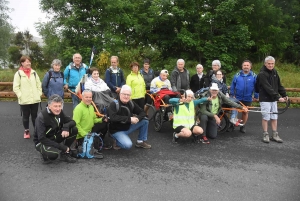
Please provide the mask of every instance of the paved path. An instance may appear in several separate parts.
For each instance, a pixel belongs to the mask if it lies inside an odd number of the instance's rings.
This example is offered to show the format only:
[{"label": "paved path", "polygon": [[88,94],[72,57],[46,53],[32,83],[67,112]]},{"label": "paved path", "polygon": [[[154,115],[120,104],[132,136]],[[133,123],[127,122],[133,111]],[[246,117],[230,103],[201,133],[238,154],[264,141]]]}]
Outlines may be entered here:
[{"label": "paved path", "polygon": [[[211,140],[211,144],[193,144],[190,139],[182,140],[177,144],[171,143],[171,136],[172,130],[169,124],[165,123],[161,132],[154,132],[152,122],[149,128],[149,142],[154,147],[150,150],[133,148],[127,151],[123,150],[104,150],[104,160],[81,160],[72,165],[59,161],[46,165],[41,163],[39,154],[35,150],[32,140],[23,139],[23,131],[18,103],[14,102],[0,102],[0,179],[1,183],[0,192],[0,201],[48,201],[61,200],[65,201],[110,200],[138,201],[159,200],[196,201],[200,200],[225,201],[255,201],[259,200],[276,201],[300,201],[300,139],[299,130],[300,126],[299,115],[300,109],[290,109],[279,117],[279,133],[284,141],[283,145],[273,142],[269,144],[262,143],[261,120],[260,113],[251,113],[247,128],[247,133],[243,134],[236,130],[230,133],[224,133],[215,140]],[[64,108],[67,113],[71,115],[71,104],[67,103]],[[131,139],[136,140],[138,134],[133,134]]]}]

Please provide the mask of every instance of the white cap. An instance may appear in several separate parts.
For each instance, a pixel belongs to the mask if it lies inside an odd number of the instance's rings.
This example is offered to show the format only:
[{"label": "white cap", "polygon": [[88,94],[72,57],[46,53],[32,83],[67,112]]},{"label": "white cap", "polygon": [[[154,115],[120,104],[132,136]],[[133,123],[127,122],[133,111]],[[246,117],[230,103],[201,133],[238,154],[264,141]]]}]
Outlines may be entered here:
[{"label": "white cap", "polygon": [[162,70],[161,70],[160,74],[164,73],[168,75],[169,75],[168,70],[164,70],[166,69]]},{"label": "white cap", "polygon": [[217,83],[212,83],[211,87],[209,88],[212,90],[219,90]]}]

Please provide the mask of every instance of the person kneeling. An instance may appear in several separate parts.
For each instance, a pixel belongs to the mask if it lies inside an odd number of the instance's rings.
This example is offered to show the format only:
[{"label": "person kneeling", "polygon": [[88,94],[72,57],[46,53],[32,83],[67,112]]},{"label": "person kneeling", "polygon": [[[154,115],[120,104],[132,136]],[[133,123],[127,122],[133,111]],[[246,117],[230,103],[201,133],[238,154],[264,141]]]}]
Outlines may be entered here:
[{"label": "person kneeling", "polygon": [[195,106],[205,102],[209,99],[206,97],[200,99],[194,100],[194,93],[190,90],[186,90],[184,97],[180,98],[182,99],[176,98],[171,98],[170,100],[170,104],[174,105],[173,126],[174,130],[173,137],[173,142],[177,144],[179,137],[183,137],[187,138],[193,135],[195,142],[199,142],[198,137],[199,136],[203,133],[203,129],[199,126],[195,124],[194,116],[195,114]]},{"label": "person kneeling", "polygon": [[[70,146],[74,141],[78,131],[76,127],[75,128],[76,123],[70,117],[66,116],[62,110],[63,106],[63,99],[59,95],[55,94],[50,96],[48,100],[48,106],[40,112],[36,120],[34,138],[34,142],[36,146],[36,150],[42,154],[42,159],[44,163],[50,162],[58,158],[59,154],[61,160],[70,163],[76,162],[76,158],[73,158],[70,154]],[[64,145],[60,143],[64,141]]]},{"label": "person kneeling", "polygon": [[109,131],[111,135],[115,140],[115,144],[114,147],[119,147],[125,149],[130,149],[132,146],[132,142],[128,135],[139,129],[139,133],[137,142],[135,146],[139,148],[143,148],[148,149],[152,146],[146,143],[148,134],[148,127],[149,121],[145,117],[146,115],[143,109],[139,107],[136,103],[130,100],[131,92],[131,88],[127,85],[123,85],[120,91],[120,95],[118,99],[110,104],[108,111],[110,122]]}]

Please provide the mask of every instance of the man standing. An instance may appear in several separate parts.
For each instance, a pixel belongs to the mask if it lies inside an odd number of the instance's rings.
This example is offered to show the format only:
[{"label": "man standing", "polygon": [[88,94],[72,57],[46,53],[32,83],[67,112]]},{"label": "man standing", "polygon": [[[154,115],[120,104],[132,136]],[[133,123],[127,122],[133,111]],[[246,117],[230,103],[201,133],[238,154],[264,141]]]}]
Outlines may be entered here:
[{"label": "man standing", "polygon": [[185,67],[184,69],[185,61],[182,59],[178,59],[177,61],[177,65],[174,69],[171,74],[171,81],[172,91],[175,92],[179,92],[181,89],[186,90],[190,88],[189,84],[190,82],[190,77],[189,72]]},{"label": "man standing", "polygon": [[[95,114],[93,106],[91,105],[92,99],[92,91],[87,89],[82,92],[82,100],[74,110],[73,113],[73,118],[76,123],[76,126],[78,130],[78,133],[76,138],[79,146],[83,143],[84,138],[88,133],[92,133],[94,132],[100,134],[101,139],[104,139],[105,135],[107,132],[107,123],[105,118],[97,118],[96,114]],[[102,159],[103,157],[102,153],[100,152],[99,147],[93,147],[98,151],[93,154],[95,154],[95,158]],[[94,145],[97,144],[96,142]],[[99,138],[94,138],[97,139]]]},{"label": "man standing", "polygon": [[199,63],[196,67],[196,69],[197,73],[191,77],[190,86],[191,90],[195,93],[196,92],[200,89],[204,87],[204,79],[205,75],[203,73],[203,66],[200,64]]},{"label": "man standing", "polygon": [[[263,138],[263,142],[267,143],[271,140],[281,143],[284,141],[279,137],[277,129],[277,124],[278,114],[270,114],[270,112],[278,112],[277,107],[277,101],[284,102],[288,100],[285,89],[281,84],[280,78],[276,70],[274,69],[275,65],[275,59],[271,56],[265,57],[264,65],[261,69],[258,75],[257,80],[257,84],[259,92],[259,99],[260,105],[262,112],[262,118]],[[268,121],[271,120],[272,134],[272,138],[269,137],[268,128]]]},{"label": "man standing", "polygon": [[115,99],[116,98],[120,92],[121,87],[125,84],[125,80],[123,71],[118,66],[119,61],[117,56],[112,56],[111,59],[111,66],[106,70],[105,77],[105,81],[110,89]]},{"label": "man standing", "polygon": [[124,149],[130,149],[132,146],[132,142],[130,138],[129,139],[129,134],[133,133],[134,131],[139,130],[139,133],[137,141],[135,145],[136,147],[141,148],[150,149],[152,146],[146,143],[148,135],[148,127],[149,121],[145,117],[146,115],[143,109],[139,107],[136,103],[130,100],[131,92],[131,88],[127,85],[123,85],[120,91],[119,99],[115,100],[118,102],[112,102],[108,108],[108,112],[110,120],[109,132],[116,141],[116,145]]},{"label": "man standing", "polygon": [[[246,106],[251,106],[253,99],[255,102],[258,98],[258,93],[255,93],[255,86],[257,75],[251,70],[252,66],[252,62],[248,60],[244,60],[242,64],[242,70],[235,75],[232,81],[230,89],[230,96],[236,99],[242,103]],[[246,132],[245,125],[248,119],[248,113],[243,112],[242,115],[242,125],[240,128],[240,132],[244,133]],[[233,125],[238,125],[237,118],[237,111],[233,109],[230,120]],[[253,96],[254,93],[254,98]]]},{"label": "man standing", "polygon": [[34,138],[34,142],[36,146],[36,150],[40,152],[42,155],[43,162],[47,163],[58,158],[60,154],[60,160],[70,163],[76,162],[76,159],[70,156],[70,146],[75,140],[78,131],[76,127],[75,128],[76,123],[62,111],[63,105],[63,99],[59,95],[55,94],[48,98],[48,106],[40,112],[36,120]]},{"label": "man standing", "polygon": [[[72,62],[68,65],[64,71],[64,87],[65,89],[69,89],[73,92],[75,93],[76,86],[77,86],[81,79],[86,73],[87,66],[83,63],[82,62],[82,56],[78,53],[77,53],[73,55],[73,62]],[[74,94],[70,95],[72,96],[73,109],[77,106],[79,102],[79,98]]]}]

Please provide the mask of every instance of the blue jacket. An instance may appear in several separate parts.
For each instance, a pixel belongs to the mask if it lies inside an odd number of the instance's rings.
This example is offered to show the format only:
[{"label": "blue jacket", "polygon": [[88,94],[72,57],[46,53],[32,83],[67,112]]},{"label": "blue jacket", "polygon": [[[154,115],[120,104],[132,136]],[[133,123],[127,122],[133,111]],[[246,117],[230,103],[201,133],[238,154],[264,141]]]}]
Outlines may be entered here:
[{"label": "blue jacket", "polygon": [[254,92],[254,98],[258,98],[258,93],[255,93],[254,90],[255,85],[257,76],[252,70],[249,74],[244,74],[242,70],[240,72],[235,75],[232,81],[230,89],[230,94],[231,96],[235,96],[236,99],[240,101],[252,102],[252,95]]},{"label": "blue jacket", "polygon": [[63,89],[64,83],[64,78],[61,72],[54,72],[51,68],[51,77],[49,81],[49,72],[46,73],[43,79],[42,84],[42,90],[44,94],[48,99],[51,95],[56,94],[64,98],[64,87]]},{"label": "blue jacket", "polygon": [[125,80],[123,71],[118,67],[117,69],[117,73],[113,73],[112,68],[113,67],[111,67],[107,69],[105,73],[105,81],[110,89],[111,89],[111,91],[115,92],[117,88],[115,87],[121,87],[125,84]]},{"label": "blue jacket", "polygon": [[73,62],[71,62],[66,68],[64,71],[64,85],[67,84],[68,84],[69,89],[73,91],[74,92],[76,87],[80,81],[81,79],[86,73],[87,66],[86,65],[82,63],[80,67],[78,68],[75,67]]}]

